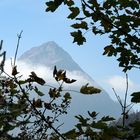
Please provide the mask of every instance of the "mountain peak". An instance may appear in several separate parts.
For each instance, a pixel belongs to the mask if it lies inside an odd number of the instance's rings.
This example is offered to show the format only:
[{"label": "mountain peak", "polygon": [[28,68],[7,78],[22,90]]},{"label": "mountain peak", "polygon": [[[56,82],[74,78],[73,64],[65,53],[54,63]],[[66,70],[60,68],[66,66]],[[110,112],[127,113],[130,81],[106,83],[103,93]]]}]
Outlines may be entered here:
[{"label": "mountain peak", "polygon": [[47,46],[58,47],[57,43],[53,41],[49,41],[47,42],[42,44],[42,46]]},{"label": "mountain peak", "polygon": [[[44,43],[41,45],[40,46],[31,48],[31,49],[23,54],[19,59],[21,61],[25,62],[25,64],[32,64],[30,65],[39,68],[40,64],[41,65],[44,67],[48,67],[52,69],[52,72],[55,65],[56,65],[58,69],[63,69],[67,71],[68,72],[69,70],[70,77],[71,77],[77,80],[80,84],[80,85],[74,85],[70,87],[68,85],[68,88],[73,89],[77,89],[74,91],[79,91],[81,85],[83,82],[84,84],[88,83],[95,86],[95,87],[99,87],[102,91],[102,93],[95,96],[85,96],[81,94],[76,94],[72,92],[71,94],[73,101],[72,99],[71,109],[70,111],[72,116],[76,116],[75,112],[79,113],[77,114],[82,114],[82,112],[88,109],[89,106],[89,111],[97,110],[97,111],[102,113],[102,114],[106,115],[107,112],[111,112],[107,115],[119,116],[117,115],[120,113],[119,104],[114,102],[105,91],[101,88],[99,86],[87,73],[82,70],[79,66],[72,58],[67,52],[60,47],[54,42],[52,41],[48,41],[50,42]],[[67,119],[65,122],[69,122]],[[67,125],[68,126],[72,124]]]},{"label": "mountain peak", "polygon": [[41,45],[37,47],[34,47],[29,50],[22,55],[19,59],[21,61],[23,61],[33,65],[44,65],[52,68],[56,65],[59,68],[69,70],[78,70],[82,71],[81,69],[77,63],[73,61],[72,57],[64,50],[53,41],[49,41],[49,42],[44,43]]}]

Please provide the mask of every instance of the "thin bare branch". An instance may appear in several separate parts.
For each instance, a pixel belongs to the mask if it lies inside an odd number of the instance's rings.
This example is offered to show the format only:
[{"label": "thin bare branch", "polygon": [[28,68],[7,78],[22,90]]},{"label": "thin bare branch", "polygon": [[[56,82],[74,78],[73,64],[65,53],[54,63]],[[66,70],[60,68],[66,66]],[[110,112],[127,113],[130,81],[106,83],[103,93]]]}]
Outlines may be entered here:
[{"label": "thin bare branch", "polygon": [[123,112],[123,127],[125,127],[126,114],[127,104],[126,106],[127,101],[128,89],[128,75],[126,73],[126,89],[124,102],[124,106],[122,107],[124,107]]},{"label": "thin bare branch", "polygon": [[33,104],[28,97],[20,84],[17,80],[15,76],[15,81],[18,85],[20,89],[29,103],[32,107],[36,113],[37,114],[38,114],[43,121],[51,128],[54,132],[64,140],[66,140],[64,136],[55,128],[53,127],[51,123],[47,121],[44,115],[36,109],[36,108]]},{"label": "thin bare branch", "polygon": [[22,33],[24,32],[22,31],[21,30],[20,34],[17,35],[18,39],[16,49],[14,60],[14,62],[13,66],[17,65],[16,64],[16,59],[18,51],[20,41]]},{"label": "thin bare branch", "polygon": [[123,106],[122,102],[120,98],[117,94],[114,88],[112,88],[113,91],[118,101],[122,108],[123,111]]}]

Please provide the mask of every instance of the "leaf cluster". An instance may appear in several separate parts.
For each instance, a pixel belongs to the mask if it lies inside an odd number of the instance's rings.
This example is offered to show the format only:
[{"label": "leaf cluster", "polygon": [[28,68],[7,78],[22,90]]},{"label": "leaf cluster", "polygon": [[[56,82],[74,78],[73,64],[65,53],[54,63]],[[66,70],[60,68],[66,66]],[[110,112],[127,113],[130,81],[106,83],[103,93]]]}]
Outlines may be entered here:
[{"label": "leaf cluster", "polygon": [[[52,87],[48,89],[48,92],[46,89],[46,94],[42,92],[37,85],[44,86],[45,86],[45,80],[39,77],[35,72],[31,72],[31,73],[27,79],[23,80],[22,80],[19,72],[16,71],[18,71],[16,66],[14,66],[12,70],[12,77],[1,77],[0,94],[0,127],[1,133],[5,133],[8,134],[10,130],[12,132],[16,130],[14,129],[18,129],[19,133],[16,137],[18,139],[41,139],[51,137],[51,133],[53,133],[57,136],[62,136],[59,132],[59,125],[57,129],[53,128],[53,124],[59,124],[58,119],[61,115],[66,114],[67,114],[67,109],[68,109],[71,102],[71,98],[70,93],[66,92],[66,93],[62,91],[63,84],[64,82],[70,84],[76,81],[75,79],[70,80],[70,79],[66,77],[66,71],[61,70],[57,70],[56,66],[53,73],[55,80],[58,82],[59,86],[57,87]],[[52,132],[50,130],[48,129],[52,129]]]},{"label": "leaf cluster", "polygon": [[[140,18],[139,19],[140,11],[140,5],[138,0],[123,0],[125,1],[120,0],[116,1],[108,0],[100,2],[96,0],[89,0],[87,1],[83,0],[76,2],[73,0],[67,1],[69,0],[61,0],[61,2],[55,6],[54,6],[57,2],[57,0],[52,0],[48,2],[46,2],[46,12],[50,12],[48,11],[54,12],[58,7],[62,5],[62,3],[67,6],[70,12],[70,14],[66,17],[69,19],[73,20],[75,23],[70,26],[76,30],[70,33],[73,38],[73,42],[79,44],[77,45],[81,45],[86,41],[86,37],[83,35],[89,31],[96,35],[104,35],[106,34],[110,40],[110,44],[104,47],[104,51],[103,55],[112,56],[118,57],[117,58],[120,67],[123,67],[123,71],[125,72],[135,67],[136,68],[140,68],[140,60],[139,55],[140,51],[139,46],[140,48],[140,37],[139,39],[140,32],[139,28]],[[76,3],[80,3],[81,6],[80,6]]]}]

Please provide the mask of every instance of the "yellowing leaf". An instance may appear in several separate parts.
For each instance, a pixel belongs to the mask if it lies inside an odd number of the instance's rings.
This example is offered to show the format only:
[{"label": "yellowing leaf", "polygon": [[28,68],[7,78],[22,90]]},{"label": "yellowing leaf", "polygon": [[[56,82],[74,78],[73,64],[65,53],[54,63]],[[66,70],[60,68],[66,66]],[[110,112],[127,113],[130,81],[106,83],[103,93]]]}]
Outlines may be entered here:
[{"label": "yellowing leaf", "polygon": [[30,78],[31,76],[32,81],[36,82],[41,85],[44,85],[45,83],[44,79],[41,78],[36,75],[35,72],[31,72]]},{"label": "yellowing leaf", "polygon": [[86,85],[81,87],[80,92],[84,94],[96,94],[101,92],[101,90],[92,86],[88,86],[88,84],[86,84]]},{"label": "yellowing leaf", "polygon": [[33,99],[33,103],[34,107],[38,108],[42,108],[42,103],[41,99],[36,99],[38,100]]}]

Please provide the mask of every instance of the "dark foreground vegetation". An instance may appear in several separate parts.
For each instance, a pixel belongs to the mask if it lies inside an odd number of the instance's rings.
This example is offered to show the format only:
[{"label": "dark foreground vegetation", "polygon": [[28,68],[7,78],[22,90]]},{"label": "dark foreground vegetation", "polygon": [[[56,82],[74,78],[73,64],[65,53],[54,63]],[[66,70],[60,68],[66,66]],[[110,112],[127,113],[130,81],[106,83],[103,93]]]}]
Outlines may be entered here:
[{"label": "dark foreground vegetation", "polygon": [[[98,113],[94,112],[88,112],[88,118],[77,114],[76,119],[78,119],[78,123],[66,133],[61,133],[60,131],[61,124],[58,125],[58,119],[62,114],[66,114],[71,101],[72,100],[69,92],[63,92],[63,83],[69,84],[74,83],[77,79],[67,78],[65,70],[59,70],[54,66],[53,76],[58,83],[59,87],[53,87],[49,88],[48,99],[43,99],[44,93],[41,92],[38,85],[44,86],[45,82],[43,78],[37,76],[35,72],[32,72],[27,79],[23,79],[18,70],[18,66],[16,64],[16,58],[22,31],[18,36],[18,40],[14,59],[12,62],[12,74],[8,75],[4,70],[4,65],[6,52],[1,52],[0,56],[2,59],[0,67],[1,71],[0,88],[0,135],[1,139],[39,140],[52,140],[65,139],[63,140],[71,139],[104,140],[120,139],[125,140],[131,140],[140,139],[140,112],[129,114],[133,105],[140,102],[140,91],[137,91],[131,94],[131,104],[127,105],[128,85],[128,76],[127,72],[135,68],[140,69],[140,59],[139,55],[140,51],[140,41],[139,37],[140,33],[139,25],[140,21],[139,14],[140,16],[140,4],[139,0],[108,0],[104,1],[90,0],[87,1],[83,0],[76,1],[70,0],[53,0],[46,2],[46,12],[55,12],[61,5],[66,7],[70,12],[67,18],[76,22],[70,26],[76,30],[70,34],[74,39],[74,43],[81,45],[87,41],[83,33],[89,31],[96,35],[102,35],[106,34],[110,40],[110,44],[104,47],[103,55],[116,58],[119,63],[119,67],[122,67],[125,74],[127,83],[126,86],[125,99],[123,102],[116,93],[114,88],[114,92],[122,109],[122,116],[120,120],[116,120],[110,116],[104,116],[100,119],[96,119]],[[80,93],[85,94],[95,94],[100,92],[100,89],[87,85],[81,87]],[[32,99],[30,95],[34,92],[37,96]],[[1,40],[0,49],[2,49],[2,42]]]}]

